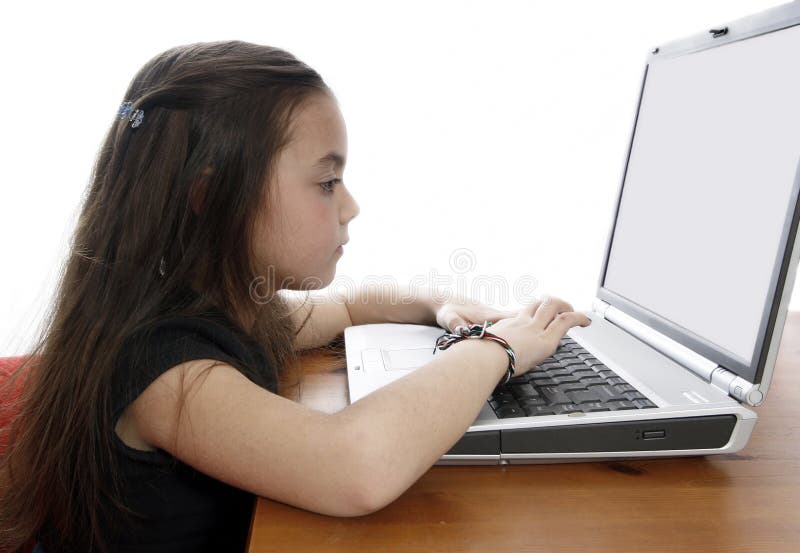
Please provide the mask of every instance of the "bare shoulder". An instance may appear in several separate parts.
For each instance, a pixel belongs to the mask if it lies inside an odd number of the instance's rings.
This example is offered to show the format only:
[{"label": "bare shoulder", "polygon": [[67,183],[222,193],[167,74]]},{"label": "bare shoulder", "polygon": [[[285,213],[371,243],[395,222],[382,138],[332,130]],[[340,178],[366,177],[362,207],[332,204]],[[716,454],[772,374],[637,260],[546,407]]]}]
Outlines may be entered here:
[{"label": "bare shoulder", "polygon": [[370,503],[354,474],[358,474],[355,440],[341,418],[309,408],[273,393],[254,383],[231,365],[214,359],[202,359],[185,362],[170,368],[153,381],[125,411],[116,429],[126,443],[139,449],[159,448],[209,476],[246,491],[320,513],[338,516],[355,516],[364,513]]},{"label": "bare shoulder", "polygon": [[223,363],[213,359],[200,359],[185,362],[175,366],[166,371],[147,387],[144,392],[125,409],[118,420],[115,430],[124,443],[136,449],[152,451],[161,446],[166,434],[174,434],[177,418],[171,414],[180,404],[183,389],[187,382],[192,382],[204,371],[210,370],[209,368]]}]

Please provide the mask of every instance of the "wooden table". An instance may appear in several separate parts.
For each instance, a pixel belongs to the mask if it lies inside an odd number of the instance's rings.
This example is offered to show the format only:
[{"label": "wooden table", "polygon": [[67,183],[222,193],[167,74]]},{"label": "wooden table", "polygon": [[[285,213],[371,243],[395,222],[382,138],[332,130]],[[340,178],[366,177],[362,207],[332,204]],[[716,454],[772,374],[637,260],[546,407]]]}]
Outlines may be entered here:
[{"label": "wooden table", "polygon": [[[301,551],[426,551],[548,551],[569,552],[624,551],[703,552],[800,552],[800,335],[800,312],[791,312],[787,322],[772,386],[765,404],[755,409],[760,417],[748,445],[737,454],[669,459],[539,465],[434,466],[391,505],[371,515],[353,518],[328,517],[259,497],[256,505],[248,549],[249,553]],[[317,357],[317,374],[308,376],[302,402],[332,412],[347,405],[346,374],[342,368],[327,372],[322,367],[344,367],[340,354],[328,353]]]}]

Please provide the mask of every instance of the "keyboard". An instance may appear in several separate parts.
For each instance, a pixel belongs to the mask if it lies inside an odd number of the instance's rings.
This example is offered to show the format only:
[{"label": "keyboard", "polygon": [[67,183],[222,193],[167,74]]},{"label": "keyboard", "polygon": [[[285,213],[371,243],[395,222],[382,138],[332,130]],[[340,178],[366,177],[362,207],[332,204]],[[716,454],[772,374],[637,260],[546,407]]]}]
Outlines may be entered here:
[{"label": "keyboard", "polygon": [[568,414],[576,412],[592,412],[643,409],[658,407],[635,388],[593,356],[569,336],[564,336],[556,352],[533,369],[522,375],[514,377],[506,384],[500,385],[494,390],[488,401],[498,418]]}]

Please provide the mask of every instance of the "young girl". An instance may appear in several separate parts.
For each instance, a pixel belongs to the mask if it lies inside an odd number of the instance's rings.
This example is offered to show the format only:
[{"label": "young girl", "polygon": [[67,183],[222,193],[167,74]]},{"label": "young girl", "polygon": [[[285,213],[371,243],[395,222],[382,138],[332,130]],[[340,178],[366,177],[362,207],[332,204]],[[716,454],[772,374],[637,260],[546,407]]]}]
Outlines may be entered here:
[{"label": "young girl", "polygon": [[[511,313],[459,300],[440,305],[423,292],[412,303],[384,304],[365,291],[354,301],[296,302],[285,290],[317,290],[330,284],[358,206],[342,182],[347,146],[345,127],[334,96],[319,74],[284,50],[243,42],[196,43],[171,49],[150,60],[134,77],[100,151],[47,327],[17,376],[26,380],[0,469],[0,550],[15,551],[36,539],[38,551],[124,552],[243,551],[256,494],[327,515],[353,517],[378,510],[399,496],[463,435],[496,385],[505,379],[512,358],[519,376],[552,354],[569,327],[591,323],[562,299],[548,298]],[[295,363],[297,351],[327,345],[348,326],[376,322],[436,323],[447,329],[487,320],[508,347],[489,339],[464,339],[441,351],[429,364],[335,414],[320,413],[287,399],[279,376]]]}]

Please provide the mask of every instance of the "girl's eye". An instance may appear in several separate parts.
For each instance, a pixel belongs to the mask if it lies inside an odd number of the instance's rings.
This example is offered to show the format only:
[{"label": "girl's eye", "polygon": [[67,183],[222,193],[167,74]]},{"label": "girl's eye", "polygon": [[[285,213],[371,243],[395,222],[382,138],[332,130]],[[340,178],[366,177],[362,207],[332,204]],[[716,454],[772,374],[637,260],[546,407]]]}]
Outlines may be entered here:
[{"label": "girl's eye", "polygon": [[321,183],[321,185],[323,189],[326,193],[332,193],[334,192],[333,187],[337,182],[341,182],[342,180],[343,179],[336,178],[331,180]]}]

